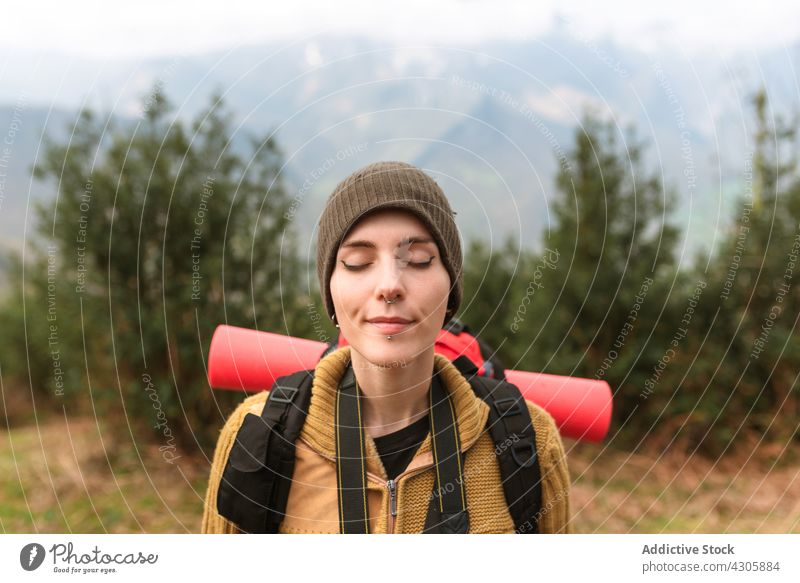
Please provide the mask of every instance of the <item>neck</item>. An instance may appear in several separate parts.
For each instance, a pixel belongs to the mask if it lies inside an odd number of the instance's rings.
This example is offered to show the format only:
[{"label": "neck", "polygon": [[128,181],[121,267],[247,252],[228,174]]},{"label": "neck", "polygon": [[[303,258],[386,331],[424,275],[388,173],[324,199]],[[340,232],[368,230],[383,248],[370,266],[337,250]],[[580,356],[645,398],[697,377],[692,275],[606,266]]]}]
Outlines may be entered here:
[{"label": "neck", "polygon": [[431,349],[414,360],[412,364],[402,367],[384,367],[373,364],[356,351],[351,349],[351,359],[356,380],[363,396],[363,409],[364,431],[372,437],[379,437],[401,429],[411,424],[428,414],[429,404],[429,393],[432,377],[435,352]]}]

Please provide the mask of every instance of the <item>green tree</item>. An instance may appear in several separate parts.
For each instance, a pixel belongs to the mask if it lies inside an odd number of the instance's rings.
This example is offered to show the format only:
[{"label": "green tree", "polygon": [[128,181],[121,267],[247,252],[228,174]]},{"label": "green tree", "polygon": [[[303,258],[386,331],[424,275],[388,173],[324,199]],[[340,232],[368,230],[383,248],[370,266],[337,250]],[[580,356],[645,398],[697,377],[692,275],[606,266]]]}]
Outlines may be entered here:
[{"label": "green tree", "polygon": [[[551,206],[556,225],[544,238],[544,254],[534,263],[549,268],[546,279],[538,291],[528,334],[530,346],[522,360],[523,368],[607,380],[614,391],[614,413],[618,423],[643,405],[641,394],[650,369],[671,333],[672,304],[668,301],[670,287],[678,280],[674,251],[680,231],[669,221],[675,202],[674,193],[665,187],[658,173],[648,173],[643,159],[645,146],[637,141],[632,130],[622,135],[611,122],[601,122],[588,116],[576,131],[574,145],[557,177],[556,193]],[[628,428],[645,423],[646,419],[641,413],[628,422]]]},{"label": "green tree", "polygon": [[497,351],[497,356],[507,366],[512,366],[515,353],[514,342],[509,330],[516,304],[520,300],[515,289],[519,287],[517,280],[527,256],[527,252],[521,251],[509,237],[500,249],[492,250],[484,241],[474,240],[470,241],[465,252],[463,283],[464,295],[460,312],[457,317],[470,326],[470,330],[484,340]]},{"label": "green tree", "polygon": [[[124,431],[142,426],[161,443],[212,443],[231,404],[243,396],[210,391],[206,379],[206,357],[213,330],[221,323],[301,335],[311,330],[306,309],[312,298],[300,291],[300,277],[305,268],[296,257],[296,239],[286,214],[290,201],[280,175],[282,157],[273,139],[252,139],[246,156],[231,132],[232,118],[215,95],[207,111],[188,124],[172,117],[169,103],[160,91],[154,88],[141,119],[135,124],[99,120],[90,110],[82,112],[67,143],[50,143],[35,170],[36,177],[54,181],[59,197],[39,209],[41,236],[55,246],[59,267],[58,285],[59,329],[72,334],[70,342],[82,339],[70,366],[79,372],[92,402],[109,415],[125,415],[118,424]],[[81,315],[67,320],[67,312]]]},{"label": "green tree", "polygon": [[[64,339],[56,329],[55,334],[49,327],[55,323],[48,320],[48,316],[59,306],[48,302],[57,280],[57,265],[48,263],[48,255],[31,250],[23,257],[12,252],[5,255],[3,264],[4,287],[0,303],[0,329],[3,341],[0,353],[0,382],[2,390],[0,401],[0,422],[11,426],[35,421],[38,416],[60,407],[60,403],[68,388],[74,387],[79,379],[79,371],[65,369],[60,365],[71,351],[72,342],[62,343]],[[63,306],[62,313],[69,320],[76,315],[63,313],[67,306]]]},{"label": "green tree", "polygon": [[684,401],[676,412],[684,421],[682,429],[683,439],[692,447],[715,456],[727,451],[737,440],[749,434],[785,443],[796,434],[800,403],[796,376],[800,366],[798,279],[800,275],[800,182],[792,147],[797,134],[795,124],[788,123],[771,110],[766,94],[762,89],[752,99],[753,113],[750,149],[745,153],[742,189],[729,227],[706,271],[704,263],[699,263],[694,277],[707,277],[710,290],[697,310],[702,333],[690,339],[689,350],[700,355],[682,383]]}]

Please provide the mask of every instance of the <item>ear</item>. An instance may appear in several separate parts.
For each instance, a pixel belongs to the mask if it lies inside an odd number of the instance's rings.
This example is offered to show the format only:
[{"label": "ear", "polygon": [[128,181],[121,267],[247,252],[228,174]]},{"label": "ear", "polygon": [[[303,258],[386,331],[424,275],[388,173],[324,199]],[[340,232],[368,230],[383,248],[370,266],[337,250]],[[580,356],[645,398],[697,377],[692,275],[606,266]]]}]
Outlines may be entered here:
[{"label": "ear", "polygon": [[444,327],[452,318],[454,314],[454,310],[452,308],[448,308],[446,312],[445,311],[445,316],[441,327],[444,328]]}]

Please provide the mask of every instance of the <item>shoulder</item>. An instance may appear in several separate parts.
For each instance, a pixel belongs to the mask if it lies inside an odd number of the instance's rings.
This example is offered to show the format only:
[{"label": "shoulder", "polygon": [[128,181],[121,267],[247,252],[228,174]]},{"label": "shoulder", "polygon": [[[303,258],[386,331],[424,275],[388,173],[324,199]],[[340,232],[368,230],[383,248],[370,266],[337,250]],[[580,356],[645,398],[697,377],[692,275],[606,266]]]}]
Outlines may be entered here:
[{"label": "shoulder", "polygon": [[245,418],[249,414],[260,415],[269,394],[267,390],[245,398],[227,419],[218,438],[210,471],[204,506],[204,513],[200,532],[222,534],[239,532],[236,526],[217,513],[217,497],[222,474],[237,434]]},{"label": "shoulder", "polygon": [[250,396],[243,400],[232,413],[228,417],[225,424],[222,429],[220,438],[227,433],[234,432],[238,432],[247,414],[252,414],[260,416],[269,395],[269,391],[263,391]]},{"label": "shoulder", "polygon": [[260,414],[267,399],[270,391],[265,390],[250,396],[243,400],[234,412],[232,416],[239,412],[243,416],[248,413]]},{"label": "shoulder", "polygon": [[571,533],[569,495],[571,483],[565,450],[558,428],[552,416],[538,405],[526,400],[536,436],[536,447],[540,462],[540,468],[542,479],[542,507],[539,518],[540,533]]},{"label": "shoulder", "polygon": [[218,438],[212,465],[212,475],[221,475],[237,435],[247,415],[250,414],[260,417],[265,403],[269,394],[267,390],[245,398],[229,416],[221,430]]},{"label": "shoulder", "polygon": [[215,454],[215,463],[224,463],[226,459],[238,432],[248,414],[252,414],[260,417],[267,399],[269,395],[269,391],[262,391],[243,400],[229,416],[221,430],[217,442]]},{"label": "shoulder", "polygon": [[535,432],[537,451],[541,463],[545,465],[561,465],[566,463],[564,448],[559,430],[552,415],[540,406],[526,399],[526,402]]},{"label": "shoulder", "polygon": [[554,440],[560,441],[560,433],[553,417],[545,409],[529,400],[526,399],[526,403],[536,435],[537,441],[537,445],[546,446],[551,446]]}]

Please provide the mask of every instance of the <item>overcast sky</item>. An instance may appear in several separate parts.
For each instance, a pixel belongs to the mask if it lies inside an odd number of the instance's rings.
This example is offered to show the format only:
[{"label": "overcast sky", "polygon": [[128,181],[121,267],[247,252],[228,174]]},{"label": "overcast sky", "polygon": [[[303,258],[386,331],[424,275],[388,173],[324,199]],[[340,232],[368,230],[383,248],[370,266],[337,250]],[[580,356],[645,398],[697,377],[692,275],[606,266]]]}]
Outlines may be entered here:
[{"label": "overcast sky", "polygon": [[785,1],[779,2],[676,0],[656,2],[532,0],[500,2],[496,0],[406,0],[399,2],[368,2],[349,0],[292,0],[260,2],[241,0],[196,0],[188,3],[169,0],[19,0],[2,4],[3,21],[0,46],[8,59],[17,51],[42,50],[101,58],[125,56],[140,57],[159,55],[194,54],[246,44],[281,41],[327,32],[371,36],[404,44],[435,43],[470,44],[498,38],[513,39],[535,38],[559,23],[588,38],[609,37],[619,43],[647,51],[671,46],[687,53],[711,50],[724,54],[784,47],[800,39],[800,2]]}]

